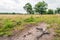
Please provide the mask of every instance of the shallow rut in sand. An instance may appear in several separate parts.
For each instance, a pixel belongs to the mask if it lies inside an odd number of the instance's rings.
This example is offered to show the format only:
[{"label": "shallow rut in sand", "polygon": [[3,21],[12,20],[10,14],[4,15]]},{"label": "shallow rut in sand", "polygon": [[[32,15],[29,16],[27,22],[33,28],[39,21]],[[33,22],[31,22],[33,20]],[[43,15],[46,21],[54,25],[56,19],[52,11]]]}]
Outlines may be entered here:
[{"label": "shallow rut in sand", "polygon": [[42,23],[38,24],[38,26],[31,27],[29,30],[25,31],[20,34],[16,36],[11,37],[11,38],[5,40],[53,40],[53,33],[54,35],[53,31],[51,31],[53,29],[48,30],[50,31],[47,30],[46,30],[48,25],[45,23]]}]

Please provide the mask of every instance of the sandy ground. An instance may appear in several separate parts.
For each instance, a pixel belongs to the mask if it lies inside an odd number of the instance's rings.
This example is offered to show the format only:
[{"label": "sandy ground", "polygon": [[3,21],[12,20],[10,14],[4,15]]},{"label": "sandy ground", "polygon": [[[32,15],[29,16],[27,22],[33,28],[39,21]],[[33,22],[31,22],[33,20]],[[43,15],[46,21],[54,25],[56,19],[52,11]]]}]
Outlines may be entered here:
[{"label": "sandy ground", "polygon": [[[42,28],[44,30],[47,28],[48,25],[46,23],[40,23],[40,24],[38,24],[38,26],[35,27],[32,27],[30,29],[19,34],[19,35],[16,35],[17,36],[9,37],[9,38],[4,37],[2,38],[0,37],[0,40],[53,40],[53,35],[54,33],[53,33],[52,29],[49,30],[50,31],[49,34],[44,34],[44,35],[42,35],[43,33],[42,31],[38,30],[36,28]],[[48,30],[46,30],[48,32]],[[39,36],[41,36],[40,38]],[[42,35],[42,36],[41,35]]]}]

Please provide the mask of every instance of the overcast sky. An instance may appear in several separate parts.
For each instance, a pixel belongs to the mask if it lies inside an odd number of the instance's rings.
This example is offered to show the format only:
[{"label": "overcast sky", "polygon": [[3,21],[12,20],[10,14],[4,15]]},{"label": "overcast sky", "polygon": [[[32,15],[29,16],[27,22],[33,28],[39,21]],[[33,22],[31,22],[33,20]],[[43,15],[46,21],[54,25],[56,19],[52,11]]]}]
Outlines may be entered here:
[{"label": "overcast sky", "polygon": [[[42,0],[0,0],[0,12],[17,12],[24,13],[25,11],[23,8],[24,5],[29,2],[30,3],[34,6],[37,2],[42,1],[44,1]],[[51,9],[49,8],[54,9],[56,9],[54,8],[60,7],[60,0],[44,0],[46,3],[48,3],[48,8]]]}]

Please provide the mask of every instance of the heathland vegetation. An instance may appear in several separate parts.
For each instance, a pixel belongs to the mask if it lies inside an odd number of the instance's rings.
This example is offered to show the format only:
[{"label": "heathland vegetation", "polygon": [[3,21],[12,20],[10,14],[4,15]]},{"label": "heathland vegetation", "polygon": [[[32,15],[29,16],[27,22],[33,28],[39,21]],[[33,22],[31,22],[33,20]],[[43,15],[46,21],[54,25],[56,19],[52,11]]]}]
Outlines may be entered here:
[{"label": "heathland vegetation", "polygon": [[[20,16],[19,13],[14,13],[14,12],[13,13],[0,13],[1,15],[0,15],[0,36],[11,36],[11,35],[14,35],[15,32],[17,31],[21,31],[25,29],[25,25],[27,25],[27,24],[37,24],[37,23],[43,22],[49,24],[50,26],[48,28],[53,28],[54,31],[55,33],[55,35],[54,35],[55,37],[54,37],[54,40],[60,40],[60,8],[56,8],[56,10],[53,10],[53,9],[48,9],[48,4],[46,2],[43,1],[43,2],[38,2],[37,4],[36,3],[34,7],[32,7],[32,5],[30,3],[25,4],[25,6],[23,7],[26,10],[27,14],[24,15],[24,14],[22,15],[22,12]],[[9,14],[9,15],[4,15],[4,14]],[[16,14],[16,15],[12,15],[12,14]],[[40,15],[40,14],[43,14],[43,15]],[[2,15],[3,14],[3,15]],[[45,15],[46,14],[46,15]]]},{"label": "heathland vegetation", "polygon": [[20,30],[21,31],[25,29],[24,25],[29,24],[36,24],[40,22],[44,22],[51,25],[50,26],[49,28],[52,28],[53,27],[56,34],[55,35],[56,38],[54,39],[59,40],[60,38],[60,24],[59,26],[60,22],[60,15],[0,15],[0,36],[10,36],[14,34],[14,31],[19,31]]}]

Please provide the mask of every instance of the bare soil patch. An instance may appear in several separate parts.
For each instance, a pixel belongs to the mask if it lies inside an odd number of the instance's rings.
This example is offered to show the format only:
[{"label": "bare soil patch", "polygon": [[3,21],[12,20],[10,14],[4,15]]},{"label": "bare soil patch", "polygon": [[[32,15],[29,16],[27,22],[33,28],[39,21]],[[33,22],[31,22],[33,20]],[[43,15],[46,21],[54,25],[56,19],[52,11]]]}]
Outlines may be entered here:
[{"label": "bare soil patch", "polygon": [[[53,40],[54,35],[53,37],[54,33],[52,29],[49,29],[49,31],[47,30],[46,29],[48,25],[49,24],[44,23],[40,23],[36,26],[30,27],[33,25],[27,25],[30,26],[21,32],[17,32],[16,35],[8,37],[0,37],[0,40]],[[37,30],[37,28],[38,28],[38,29]]]}]

